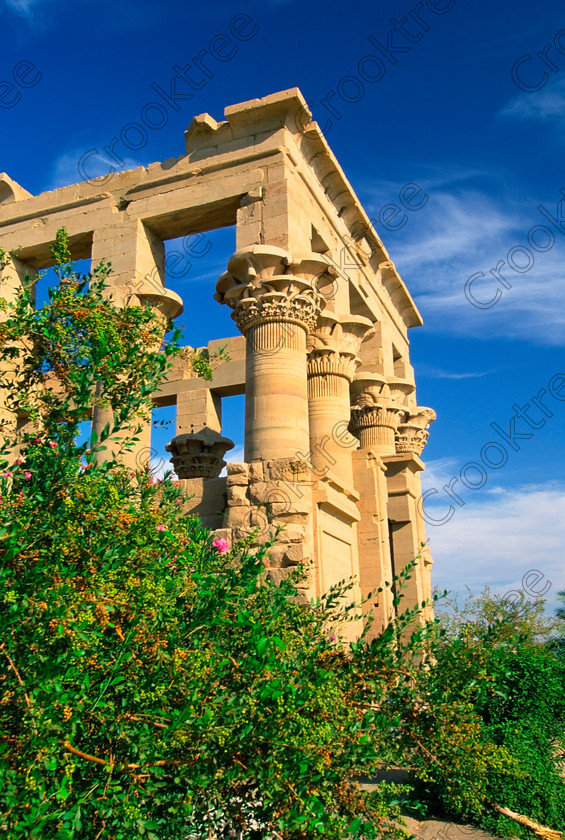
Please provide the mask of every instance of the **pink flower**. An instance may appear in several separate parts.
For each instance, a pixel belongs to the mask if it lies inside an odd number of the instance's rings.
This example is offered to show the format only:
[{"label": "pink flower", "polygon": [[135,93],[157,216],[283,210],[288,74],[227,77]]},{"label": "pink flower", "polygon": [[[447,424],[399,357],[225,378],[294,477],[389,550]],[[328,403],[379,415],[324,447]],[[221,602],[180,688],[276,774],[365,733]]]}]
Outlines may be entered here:
[{"label": "pink flower", "polygon": [[11,471],[6,471],[2,473],[2,476],[5,478],[9,478],[13,475]]},{"label": "pink flower", "polygon": [[24,478],[27,480],[31,479],[32,475],[32,473],[28,471],[24,472]]},{"label": "pink flower", "polygon": [[166,526],[162,524],[158,524],[157,526],[157,530],[160,531],[164,531],[166,530]]},{"label": "pink flower", "polygon": [[24,498],[24,494],[21,490],[18,495],[19,495],[20,498],[23,502]]},{"label": "pink flower", "polygon": [[332,642],[337,642],[337,635],[335,634],[331,634],[330,638]]},{"label": "pink flower", "polygon": [[56,449],[58,445],[56,441],[49,441],[48,444],[51,448]]},{"label": "pink flower", "polygon": [[226,539],[222,538],[220,539],[214,540],[212,544],[218,551],[221,554],[228,552],[231,549]]},{"label": "pink flower", "polygon": [[14,464],[17,465],[22,465],[24,463],[23,459],[19,458],[15,460]]}]

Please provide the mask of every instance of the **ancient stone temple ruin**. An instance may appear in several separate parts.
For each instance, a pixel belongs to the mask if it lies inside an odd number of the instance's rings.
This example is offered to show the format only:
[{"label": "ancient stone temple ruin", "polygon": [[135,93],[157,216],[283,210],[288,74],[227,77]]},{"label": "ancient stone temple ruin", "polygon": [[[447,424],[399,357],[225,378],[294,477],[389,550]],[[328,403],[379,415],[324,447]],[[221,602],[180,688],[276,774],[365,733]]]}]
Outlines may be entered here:
[{"label": "ancient stone temple ruin", "polygon": [[[186,153],[177,158],[33,196],[5,175],[0,176],[0,246],[21,251],[4,273],[4,298],[24,275],[51,264],[49,246],[59,228],[67,227],[74,259],[111,260],[111,291],[118,305],[148,303],[170,320],[183,310],[179,296],[164,287],[164,240],[236,224],[237,248],[211,292],[219,305],[229,306],[239,335],[229,338],[210,336],[209,353],[226,348],[209,383],[195,375],[188,361],[176,363],[160,391],[154,394],[155,405],[176,405],[176,435],[166,447],[188,497],[186,508],[231,542],[253,531],[257,543],[277,534],[268,559],[269,574],[276,579],[298,563],[308,568],[306,592],[316,598],[340,580],[355,577],[355,596],[374,592],[416,555],[420,559],[406,591],[406,606],[429,597],[431,561],[418,508],[422,450],[435,412],[417,405],[413,369],[409,361],[407,329],[423,323],[412,299],[297,88],[226,108],[223,123],[205,113],[193,119],[185,134]],[[234,444],[222,434],[222,397],[245,393],[245,461],[225,464],[224,456]],[[375,613],[375,631],[391,616],[391,595],[373,596],[366,606]],[[138,463],[149,456],[151,431],[149,423],[130,458]],[[94,408],[92,422],[99,432],[107,422],[109,409]]]}]

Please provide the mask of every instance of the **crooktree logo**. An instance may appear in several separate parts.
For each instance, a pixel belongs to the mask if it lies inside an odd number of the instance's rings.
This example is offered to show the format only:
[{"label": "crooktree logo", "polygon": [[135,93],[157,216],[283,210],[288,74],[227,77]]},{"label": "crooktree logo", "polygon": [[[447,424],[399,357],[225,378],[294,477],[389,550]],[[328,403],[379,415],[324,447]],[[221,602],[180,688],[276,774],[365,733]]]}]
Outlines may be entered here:
[{"label": "crooktree logo", "polygon": [[[192,60],[183,65],[173,64],[174,74],[164,87],[155,81],[150,85],[156,97],[141,107],[139,120],[125,123],[119,133],[119,137],[114,137],[100,150],[96,148],[87,150],[78,161],[78,171],[82,180],[98,187],[108,182],[119,169],[127,166],[121,155],[128,155],[126,150],[139,151],[147,144],[150,131],[162,129],[168,122],[170,112],[180,112],[185,103],[193,99],[196,92],[202,90],[214,76],[214,61],[224,63],[232,60],[240,50],[237,41],[244,42],[251,40],[259,32],[259,27],[247,14],[238,13],[229,20],[229,35],[221,33],[213,36],[208,45],[208,49],[202,48]],[[105,172],[98,171],[101,166],[105,168]]]},{"label": "crooktree logo", "polygon": [[565,64],[562,56],[565,56],[565,29],[561,29],[553,36],[553,43],[548,42],[533,56],[529,53],[522,56],[515,61],[511,70],[512,79],[516,86],[525,92],[532,93],[541,90],[547,83],[550,77],[547,70],[555,74],[559,72]]},{"label": "crooktree logo", "polygon": [[[520,441],[529,440],[534,436],[534,432],[545,426],[547,420],[554,417],[553,411],[547,404],[547,398],[551,397],[560,402],[565,402],[565,374],[557,373],[549,381],[547,388],[541,388],[538,393],[523,405],[513,404],[514,413],[504,428],[494,421],[489,424],[499,439],[486,442],[481,448],[478,460],[465,463],[456,476],[452,476],[442,489],[446,496],[459,507],[463,507],[466,502],[461,497],[462,487],[472,490],[482,489],[487,483],[489,470],[498,470],[506,465],[511,451],[518,452],[521,447]],[[450,503],[443,516],[434,516],[423,507],[426,500],[438,496],[441,492],[436,488],[431,488],[422,494],[418,502],[418,511],[427,524],[435,526],[444,525],[453,518],[456,508]],[[537,416],[531,416],[531,412],[538,412]],[[521,426],[516,427],[519,421]]]},{"label": "crooktree logo", "polygon": [[16,106],[22,100],[22,93],[20,89],[28,89],[34,87],[41,81],[43,75],[31,61],[26,60],[22,60],[15,65],[12,71],[12,81],[0,81],[0,107],[6,109],[10,109]]},{"label": "crooktree logo", "polygon": [[[467,300],[475,307],[481,309],[490,309],[500,300],[503,294],[501,287],[509,291],[513,286],[508,278],[508,270],[521,274],[529,272],[535,263],[535,253],[545,253],[552,249],[557,239],[552,228],[561,235],[565,235],[565,199],[561,198],[556,204],[555,214],[541,204],[536,208],[550,224],[534,224],[527,233],[528,248],[526,245],[516,245],[509,249],[506,255],[506,261],[502,259],[497,262],[496,266],[489,270],[490,278],[482,271],[476,272],[467,279],[464,290]],[[487,289],[483,288],[482,280],[486,280]],[[496,285],[493,289],[491,277],[495,279]],[[561,187],[561,192],[565,197],[565,188]],[[479,281],[479,289],[472,288]],[[491,298],[486,297],[494,291]]]}]

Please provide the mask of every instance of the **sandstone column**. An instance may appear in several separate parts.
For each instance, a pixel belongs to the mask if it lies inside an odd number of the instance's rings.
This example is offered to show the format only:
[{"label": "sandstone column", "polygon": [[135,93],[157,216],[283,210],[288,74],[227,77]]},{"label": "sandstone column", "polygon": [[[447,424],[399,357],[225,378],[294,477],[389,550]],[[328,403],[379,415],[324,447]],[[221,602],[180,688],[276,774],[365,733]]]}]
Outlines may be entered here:
[{"label": "sandstone column", "polygon": [[360,344],[365,336],[372,328],[372,321],[362,316],[348,315],[340,316],[326,310],[321,317],[319,327],[308,337],[308,390],[311,462],[315,475],[321,477],[331,472],[349,488],[353,488],[353,470],[351,456],[354,440],[348,430],[351,415],[350,400],[350,385],[360,361],[358,357]]},{"label": "sandstone column", "polygon": [[[426,541],[425,524],[418,510],[418,500],[421,496],[420,472],[424,469],[420,456],[429,436],[427,429],[436,416],[432,409],[418,406],[406,409],[396,432],[396,453],[385,458],[388,492],[389,517],[391,522],[391,538],[393,545],[393,567],[397,573],[416,556],[421,557],[406,587],[402,608],[419,606],[431,596],[430,572],[432,561]],[[431,616],[431,607],[424,612],[425,617]]]},{"label": "sandstone column", "polygon": [[[164,245],[158,236],[139,219],[124,218],[120,214],[112,224],[95,231],[92,252],[93,266],[103,259],[112,263],[112,272],[108,278],[109,290],[116,306],[139,305],[149,305],[161,320],[163,336],[171,319],[179,315],[183,308],[181,299],[177,294],[164,288],[165,264]],[[121,463],[132,470],[139,469],[149,463],[151,448],[151,417],[139,417],[131,426],[141,426],[135,445],[127,451],[120,451],[123,438],[131,436],[133,429],[123,429],[106,441],[106,450],[97,454],[98,461],[104,461],[113,456],[118,456]],[[112,406],[94,404],[92,426],[98,440],[107,423],[113,428],[114,414]]]},{"label": "sandstone column", "polygon": [[323,256],[315,254],[293,260],[289,253],[275,246],[254,245],[236,252],[228,261],[228,271],[219,278],[215,298],[233,309],[232,316],[247,342],[246,361],[245,461],[296,458],[299,453],[308,453],[309,445],[306,344],[307,333],[316,327],[322,302],[315,290],[315,280],[326,271],[328,264]]},{"label": "sandstone column", "polygon": [[393,574],[388,518],[388,491],[384,457],[395,454],[395,432],[402,412],[392,399],[385,379],[381,374],[364,371],[358,373],[352,385],[351,429],[360,442],[359,450],[353,453],[353,460],[356,489],[360,495],[359,506],[361,517],[358,527],[359,564],[361,590],[365,599],[372,592],[372,598],[365,608],[374,617],[369,639],[382,631],[393,615],[393,593],[390,587],[378,594],[378,589],[392,583]]},{"label": "sandstone column", "polygon": [[[17,434],[18,439],[25,430],[26,422],[26,417],[17,413],[15,406],[10,405],[9,394],[14,387],[7,384],[16,380],[19,363],[17,358],[2,360],[0,367],[0,375],[5,387],[0,384],[0,446],[7,442],[15,439]],[[4,266],[0,265],[0,298],[5,300],[9,304],[15,303],[20,292],[23,288],[27,277],[29,283],[35,280],[37,272],[13,256],[6,256]],[[0,310],[0,322],[7,320],[11,315],[9,309]],[[11,452],[12,457],[17,457],[19,450],[19,446]],[[35,286],[31,292],[34,299],[35,291]]]}]

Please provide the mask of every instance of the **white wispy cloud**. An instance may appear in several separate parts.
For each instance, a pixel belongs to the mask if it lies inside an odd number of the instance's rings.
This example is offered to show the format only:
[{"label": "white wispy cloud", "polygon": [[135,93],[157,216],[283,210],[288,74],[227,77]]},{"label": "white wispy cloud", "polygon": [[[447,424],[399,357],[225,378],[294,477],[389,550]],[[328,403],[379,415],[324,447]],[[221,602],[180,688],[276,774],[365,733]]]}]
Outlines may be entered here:
[{"label": "white wispy cloud", "polygon": [[[538,570],[544,577],[539,586],[547,580],[552,584],[546,597],[550,609],[556,605],[556,592],[565,589],[565,566],[563,559],[565,540],[565,482],[550,481],[545,483],[526,485],[509,490],[494,486],[456,510],[451,520],[442,526],[427,526],[430,548],[435,561],[432,572],[434,585],[463,593],[467,585],[475,593],[488,585],[496,592],[503,595],[508,591],[524,589],[523,578],[529,570]],[[430,466],[427,485],[431,479],[439,488],[452,472],[446,459]],[[449,504],[448,496],[442,495],[441,515],[445,514]],[[430,504],[427,508],[434,516],[434,508]]]},{"label": "white wispy cloud", "polygon": [[4,5],[8,8],[16,12],[21,15],[26,17],[30,16],[34,8],[43,0],[4,0]]},{"label": "white wispy cloud", "polygon": [[[565,343],[565,308],[562,304],[564,275],[565,235],[557,232],[536,208],[542,203],[555,215],[555,206],[550,199],[540,202],[539,197],[525,197],[518,201],[501,188],[497,201],[483,189],[472,189],[469,183],[465,188],[455,185],[452,190],[433,191],[427,187],[430,197],[426,206],[412,215],[402,232],[386,234],[381,231],[390,254],[429,326],[441,332],[476,337],[500,334],[510,338],[527,339],[539,344],[558,345]],[[545,252],[535,251],[527,241],[532,226],[543,224],[555,235],[555,244]],[[508,252],[515,246],[527,246],[535,259],[528,272],[515,271],[508,264]],[[485,274],[472,286],[478,301],[491,301],[499,286],[503,296],[489,309],[477,308],[465,296],[465,282],[479,271]],[[489,273],[503,260],[505,264],[500,271],[512,287],[507,289]],[[516,252],[516,261],[524,264],[526,252]],[[540,243],[544,238],[538,233]]]},{"label": "white wispy cloud", "polygon": [[[87,147],[69,150],[60,155],[54,162],[49,179],[43,188],[44,191],[52,190],[64,186],[77,183],[84,179],[79,169],[79,162],[87,149]],[[131,157],[124,157],[124,166],[120,166],[112,159],[101,153],[88,160],[88,175],[93,178],[108,174],[113,168],[117,171],[123,171],[137,168],[143,165]]]},{"label": "white wispy cloud", "polygon": [[468,372],[451,372],[421,362],[418,366],[418,373],[419,377],[425,377],[435,379],[461,380],[482,378],[495,372],[495,370]]},{"label": "white wispy cloud", "polygon": [[498,116],[504,119],[510,119],[542,121],[549,121],[554,122],[565,128],[565,79],[561,76],[554,79],[550,78],[544,87],[538,91],[525,92],[514,97],[507,102],[500,111]]},{"label": "white wispy cloud", "polygon": [[[419,211],[418,224],[411,227],[422,231],[421,236],[411,242],[411,236],[401,247],[399,258],[408,270],[420,265],[422,260],[435,262],[439,259],[443,263],[463,255],[480,253],[476,247],[480,245],[483,252],[489,244],[496,244],[500,238],[514,229],[517,221],[514,217],[514,212],[503,211],[490,197],[475,190],[458,190],[452,192],[438,191],[431,194],[428,206]],[[408,224],[414,220],[410,219],[406,227],[408,233]],[[394,241],[389,237],[392,246]]]},{"label": "white wispy cloud", "polygon": [[238,463],[244,461],[244,446],[237,446],[224,456],[227,463]]}]

